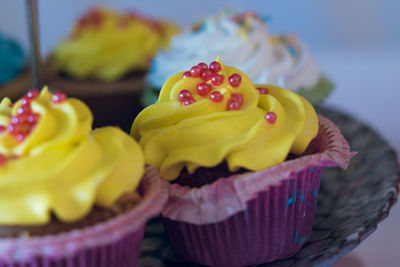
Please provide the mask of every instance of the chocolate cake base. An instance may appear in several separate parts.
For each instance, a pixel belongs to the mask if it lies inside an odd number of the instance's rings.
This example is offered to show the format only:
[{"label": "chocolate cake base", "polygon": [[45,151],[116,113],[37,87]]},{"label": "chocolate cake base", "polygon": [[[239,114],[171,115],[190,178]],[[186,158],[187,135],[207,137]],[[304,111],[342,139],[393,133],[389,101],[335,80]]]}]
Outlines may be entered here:
[{"label": "chocolate cake base", "polygon": [[[174,180],[170,183],[175,183],[184,186],[188,186],[192,188],[199,188],[204,185],[211,184],[220,178],[225,178],[233,175],[240,174],[250,171],[248,169],[242,168],[235,172],[231,172],[228,167],[228,165],[224,160],[224,162],[214,167],[206,168],[208,167],[200,167],[196,170],[194,174],[189,173],[186,168],[183,169],[177,179]],[[287,156],[286,160],[296,159],[297,155],[291,153]]]},{"label": "chocolate cake base", "polygon": [[140,196],[136,193],[127,193],[122,196],[113,207],[109,209],[96,206],[92,208],[91,212],[82,219],[76,222],[68,223],[60,221],[56,216],[52,215],[50,223],[43,225],[0,225],[0,238],[15,238],[25,236],[38,236],[53,235],[87,227],[106,221],[130,210],[139,202]]},{"label": "chocolate cake base", "polygon": [[208,168],[204,167],[200,167],[196,170],[194,174],[189,173],[186,168],[183,169],[177,179],[171,182],[176,183],[182,186],[188,186],[194,188],[199,188],[204,185],[212,183],[218,179],[228,177],[236,174],[240,174],[246,172],[247,170],[242,168],[236,172],[229,172],[228,163],[224,162],[216,166]]}]

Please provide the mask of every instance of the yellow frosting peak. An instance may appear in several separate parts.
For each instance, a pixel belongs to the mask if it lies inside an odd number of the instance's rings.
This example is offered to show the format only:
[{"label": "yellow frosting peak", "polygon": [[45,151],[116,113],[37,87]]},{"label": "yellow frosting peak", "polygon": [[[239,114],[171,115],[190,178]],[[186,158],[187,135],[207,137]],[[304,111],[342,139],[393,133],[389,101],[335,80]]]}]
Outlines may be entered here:
[{"label": "yellow frosting peak", "polygon": [[174,180],[185,166],[191,174],[199,167],[212,167],[226,161],[231,171],[235,171],[241,168],[258,171],[283,162],[289,153],[302,154],[312,139],[318,134],[318,120],[314,109],[304,98],[288,90],[271,85],[254,85],[247,75],[235,68],[226,66],[218,60],[208,66],[200,64],[191,68],[189,72],[184,72],[173,75],[164,85],[160,93],[158,102],[146,108],[138,115],[133,124],[131,134],[137,139],[144,150],[146,163],[153,165],[160,170],[162,176],[168,180]]},{"label": "yellow frosting peak", "polygon": [[147,70],[151,59],[160,48],[167,48],[170,40],[172,36],[179,32],[179,27],[170,22],[154,20],[134,12],[123,13],[117,12],[104,8],[96,8],[91,10],[78,21],[73,30],[70,37],[65,40],[56,48],[52,55],[52,62],[56,70],[65,72],[78,79],[93,78],[103,81],[114,81],[133,71],[142,70]]},{"label": "yellow frosting peak", "polygon": [[51,213],[55,214],[60,220],[68,222],[78,220],[83,217],[96,205],[110,208],[122,194],[136,189],[144,171],[144,163],[143,152],[134,140],[117,128],[111,127],[100,128],[92,131],[91,127],[92,119],[92,114],[86,105],[78,99],[68,98],[61,92],[51,93],[45,88],[40,92],[33,90],[12,106],[11,101],[7,98],[2,100],[0,104],[0,195],[0,224],[44,224],[49,222]]}]

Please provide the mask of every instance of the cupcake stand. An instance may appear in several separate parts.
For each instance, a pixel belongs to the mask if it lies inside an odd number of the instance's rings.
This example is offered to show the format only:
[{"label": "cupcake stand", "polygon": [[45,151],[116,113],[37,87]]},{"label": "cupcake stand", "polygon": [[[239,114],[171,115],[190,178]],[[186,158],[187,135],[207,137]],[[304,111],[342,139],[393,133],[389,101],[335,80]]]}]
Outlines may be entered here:
[{"label": "cupcake stand", "polygon": [[[349,143],[352,151],[358,151],[358,155],[353,158],[347,171],[336,168],[325,169],[321,182],[312,235],[308,240],[303,240],[304,245],[298,253],[287,258],[267,264],[257,265],[266,267],[301,266],[326,266],[332,264],[340,257],[350,252],[377,229],[378,224],[387,217],[392,206],[396,201],[398,196],[400,180],[400,173],[395,152],[379,134],[364,124],[341,112],[321,106],[317,108],[317,112],[329,118],[338,126]],[[147,224],[139,263],[140,267],[159,267],[200,266],[184,261],[174,253],[168,243],[160,219],[154,219]],[[26,0],[27,5],[32,49],[32,69],[34,86],[39,88],[42,83],[40,63],[37,24],[37,0]]]}]

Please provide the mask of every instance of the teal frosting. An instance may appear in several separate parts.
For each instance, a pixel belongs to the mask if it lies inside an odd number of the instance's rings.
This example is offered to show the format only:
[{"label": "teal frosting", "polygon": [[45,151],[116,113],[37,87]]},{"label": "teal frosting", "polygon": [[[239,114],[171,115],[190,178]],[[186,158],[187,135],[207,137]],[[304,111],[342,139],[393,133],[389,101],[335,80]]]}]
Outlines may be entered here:
[{"label": "teal frosting", "polygon": [[0,85],[8,82],[14,79],[23,69],[25,65],[25,57],[24,52],[21,46],[16,42],[8,37],[4,36],[5,35],[0,34]]}]

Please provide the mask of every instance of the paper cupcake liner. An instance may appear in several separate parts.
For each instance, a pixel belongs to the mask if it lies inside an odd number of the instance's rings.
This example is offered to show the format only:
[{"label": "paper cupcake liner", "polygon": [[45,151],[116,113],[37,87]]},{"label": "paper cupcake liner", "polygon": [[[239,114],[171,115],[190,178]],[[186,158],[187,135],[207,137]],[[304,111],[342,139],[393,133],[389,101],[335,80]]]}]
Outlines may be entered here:
[{"label": "paper cupcake liner", "polygon": [[166,231],[172,246],[184,259],[203,264],[214,266],[238,266],[268,262],[295,253],[307,239],[311,231],[321,172],[321,167],[334,166],[347,167],[350,159],[354,154],[350,152],[348,144],[336,126],[326,118],[319,116],[320,128],[318,135],[309,146],[315,153],[291,160],[259,172],[250,172],[218,180],[212,184],[197,188],[183,187],[177,184],[171,184],[169,190],[169,199],[162,211]]},{"label": "paper cupcake liner", "polygon": [[311,233],[315,206],[318,192],[321,173],[321,168],[310,168],[295,174],[292,178],[277,186],[271,186],[268,191],[259,193],[256,198],[249,201],[245,210],[238,213],[221,222],[202,225],[198,225],[176,221],[164,218],[163,222],[169,239],[174,250],[187,260],[210,266],[242,266],[269,262],[293,254],[300,249]]},{"label": "paper cupcake liner", "polygon": [[165,184],[161,179],[157,171],[153,168],[147,167],[139,189],[142,193],[142,199],[140,203],[136,205],[134,209],[124,214],[97,225],[80,229],[65,233],[40,237],[32,237],[8,238],[0,239],[0,267],[22,266],[25,267],[54,266],[83,267],[137,266],[144,230],[144,226],[147,220],[158,213],[168,197]]}]

